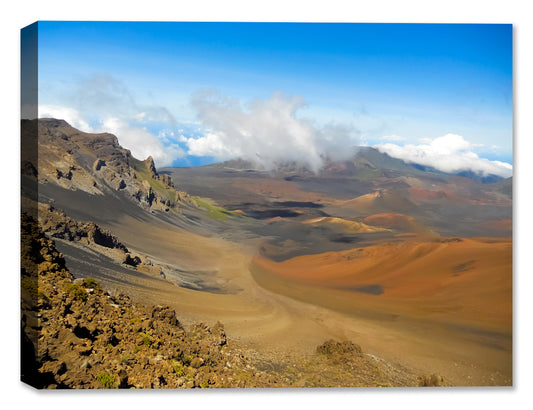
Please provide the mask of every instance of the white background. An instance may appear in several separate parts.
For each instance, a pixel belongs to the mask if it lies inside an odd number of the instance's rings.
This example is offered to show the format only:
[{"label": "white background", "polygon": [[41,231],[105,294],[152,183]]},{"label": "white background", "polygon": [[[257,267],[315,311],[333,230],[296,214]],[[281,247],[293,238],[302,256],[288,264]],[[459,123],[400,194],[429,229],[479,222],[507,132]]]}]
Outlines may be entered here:
[{"label": "white background", "polygon": [[[527,2],[518,0],[496,1],[492,0],[398,1],[368,0],[364,2],[335,0],[307,1],[274,0],[266,1],[221,0],[215,1],[190,0],[186,2],[154,0],[113,2],[109,0],[93,0],[86,2],[54,0],[43,1],[23,0],[18,2],[3,3],[1,19],[1,66],[0,156],[1,216],[0,235],[2,258],[0,277],[0,349],[1,400],[3,408],[76,409],[139,409],[182,408],[319,409],[349,408],[366,409],[384,408],[397,409],[429,408],[434,409],[513,409],[528,408],[532,401],[533,346],[532,333],[532,272],[529,258],[533,253],[529,230],[531,226],[530,196],[532,171],[531,148],[532,84],[533,16]],[[19,135],[20,29],[38,20],[256,21],[369,22],[472,23],[510,23],[514,25],[514,89],[515,143],[514,286],[514,388],[443,389],[361,389],[188,391],[107,391],[39,392],[19,382],[19,166],[20,144]]]}]

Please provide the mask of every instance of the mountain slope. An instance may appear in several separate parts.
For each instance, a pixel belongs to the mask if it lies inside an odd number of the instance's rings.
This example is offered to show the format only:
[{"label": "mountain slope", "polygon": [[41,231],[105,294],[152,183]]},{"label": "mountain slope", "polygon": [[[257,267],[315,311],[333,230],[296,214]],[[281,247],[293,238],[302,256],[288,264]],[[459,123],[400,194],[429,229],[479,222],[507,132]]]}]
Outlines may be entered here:
[{"label": "mountain slope", "polygon": [[[141,162],[132,156],[130,151],[121,147],[116,136],[107,133],[95,134],[84,133],[72,127],[63,120],[49,119],[23,120],[22,127],[23,140],[31,139],[30,133],[37,132],[38,164],[33,164],[31,160],[23,163],[23,173],[28,177],[36,176],[40,185],[52,184],[71,191],[82,191],[92,195],[105,195],[120,193],[146,209],[170,210],[178,208],[180,203],[191,201],[188,195],[175,189],[172,179],[167,175],[159,175],[151,157]],[[38,174],[32,173],[32,169],[39,169]]]}]

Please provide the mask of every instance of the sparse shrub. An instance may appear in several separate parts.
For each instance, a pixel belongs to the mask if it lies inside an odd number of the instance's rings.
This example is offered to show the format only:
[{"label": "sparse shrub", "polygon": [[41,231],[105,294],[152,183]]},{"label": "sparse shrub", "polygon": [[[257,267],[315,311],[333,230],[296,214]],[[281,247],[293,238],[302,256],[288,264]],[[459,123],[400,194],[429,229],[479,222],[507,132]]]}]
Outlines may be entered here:
[{"label": "sparse shrub", "polygon": [[102,373],[98,374],[97,379],[97,381],[101,384],[103,388],[107,389],[111,389],[117,387],[115,386],[116,382],[116,378],[114,375],[107,373]]},{"label": "sparse shrub", "polygon": [[143,345],[146,346],[151,347],[154,342],[154,339],[150,333],[151,332],[141,332],[140,334],[142,342]]},{"label": "sparse shrub", "polygon": [[64,285],[64,290],[72,296],[76,300],[84,301],[87,300],[87,293],[84,287],[77,285],[73,283],[69,282]]},{"label": "sparse shrub", "polygon": [[178,377],[186,377],[187,375],[187,371],[185,367],[181,362],[177,361],[173,361],[172,360],[171,365],[174,371]]},{"label": "sparse shrub", "polygon": [[211,204],[206,201],[201,199],[198,197],[193,197],[193,199],[199,207],[204,208],[208,213],[209,217],[218,220],[226,220],[229,215],[239,215],[233,211],[230,211],[222,207],[216,206]]},{"label": "sparse shrub", "polygon": [[195,357],[191,355],[183,355],[182,360],[183,364],[187,366],[189,366]]},{"label": "sparse shrub", "polygon": [[98,287],[99,286],[95,279],[93,278],[85,278],[83,281],[83,287],[88,288],[92,288],[94,289]]}]

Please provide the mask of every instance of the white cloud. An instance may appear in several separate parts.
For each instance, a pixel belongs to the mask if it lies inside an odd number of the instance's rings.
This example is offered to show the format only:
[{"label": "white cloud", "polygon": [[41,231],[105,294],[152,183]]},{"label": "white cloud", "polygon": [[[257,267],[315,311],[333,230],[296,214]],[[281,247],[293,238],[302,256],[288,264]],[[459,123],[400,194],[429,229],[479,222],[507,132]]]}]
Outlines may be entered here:
[{"label": "white cloud", "polygon": [[391,156],[409,162],[433,167],[439,170],[452,173],[469,170],[485,175],[492,174],[498,175],[504,177],[508,177],[512,175],[512,165],[499,161],[492,161],[480,157],[472,150],[478,145],[472,144],[459,135],[453,134],[447,134],[445,136],[433,139],[423,139],[424,143],[419,145],[408,144],[403,146],[391,143],[378,144],[374,146],[380,151],[386,153]]},{"label": "white cloud", "polygon": [[303,162],[316,172],[320,169],[326,156],[336,159],[348,158],[351,153],[350,147],[356,143],[354,130],[350,127],[332,124],[321,127],[315,125],[310,120],[296,117],[296,112],[306,104],[303,96],[287,96],[280,92],[274,93],[269,99],[251,101],[244,110],[238,100],[229,98],[212,90],[199,92],[193,95],[192,104],[206,130],[201,137],[191,137],[187,138],[188,154],[198,156],[212,156],[219,160],[223,160],[238,157],[255,162],[270,170],[278,162],[292,161]]},{"label": "white cloud", "polygon": [[189,149],[187,154],[195,156],[210,156],[224,158],[233,158],[242,156],[242,152],[236,147],[227,146],[219,135],[208,132],[199,138],[189,138],[185,140]]},{"label": "white cloud", "polygon": [[94,132],[94,130],[81,116],[77,110],[73,108],[54,105],[39,105],[38,110],[38,118],[52,118],[65,120],[68,123],[75,128],[88,133]]},{"label": "white cloud", "polygon": [[149,156],[153,156],[157,168],[158,167],[171,165],[175,159],[184,155],[183,149],[176,145],[164,145],[162,141],[154,135],[142,128],[132,127],[126,120],[114,117],[105,119],[101,127],[101,131],[109,132],[116,135],[119,141],[122,146],[129,149],[134,157],[143,160]]},{"label": "white cloud", "polygon": [[391,141],[403,141],[407,138],[399,136],[393,134],[393,135],[384,136],[380,137],[380,140]]}]

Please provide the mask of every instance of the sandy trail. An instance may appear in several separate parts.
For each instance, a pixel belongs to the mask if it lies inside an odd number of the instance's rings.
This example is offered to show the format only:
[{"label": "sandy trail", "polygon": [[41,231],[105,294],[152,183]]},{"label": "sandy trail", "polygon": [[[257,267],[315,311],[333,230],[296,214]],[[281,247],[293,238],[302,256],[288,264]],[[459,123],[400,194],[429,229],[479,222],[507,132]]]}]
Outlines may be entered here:
[{"label": "sandy trail", "polygon": [[121,222],[110,227],[113,231],[128,247],[140,249],[155,261],[175,264],[185,269],[216,270],[218,283],[222,288],[236,292],[223,294],[204,292],[173,286],[159,279],[146,276],[141,279],[133,279],[127,290],[146,303],[166,303],[175,307],[181,319],[187,321],[205,320],[210,322],[221,321],[232,338],[258,347],[264,347],[282,352],[287,350],[311,352],[316,346],[324,341],[325,335],[317,313],[323,309],[293,300],[285,296],[276,294],[259,286],[250,273],[249,268],[256,249],[256,243],[236,244],[217,238],[207,238],[182,231],[159,220],[144,222],[125,216]]}]

